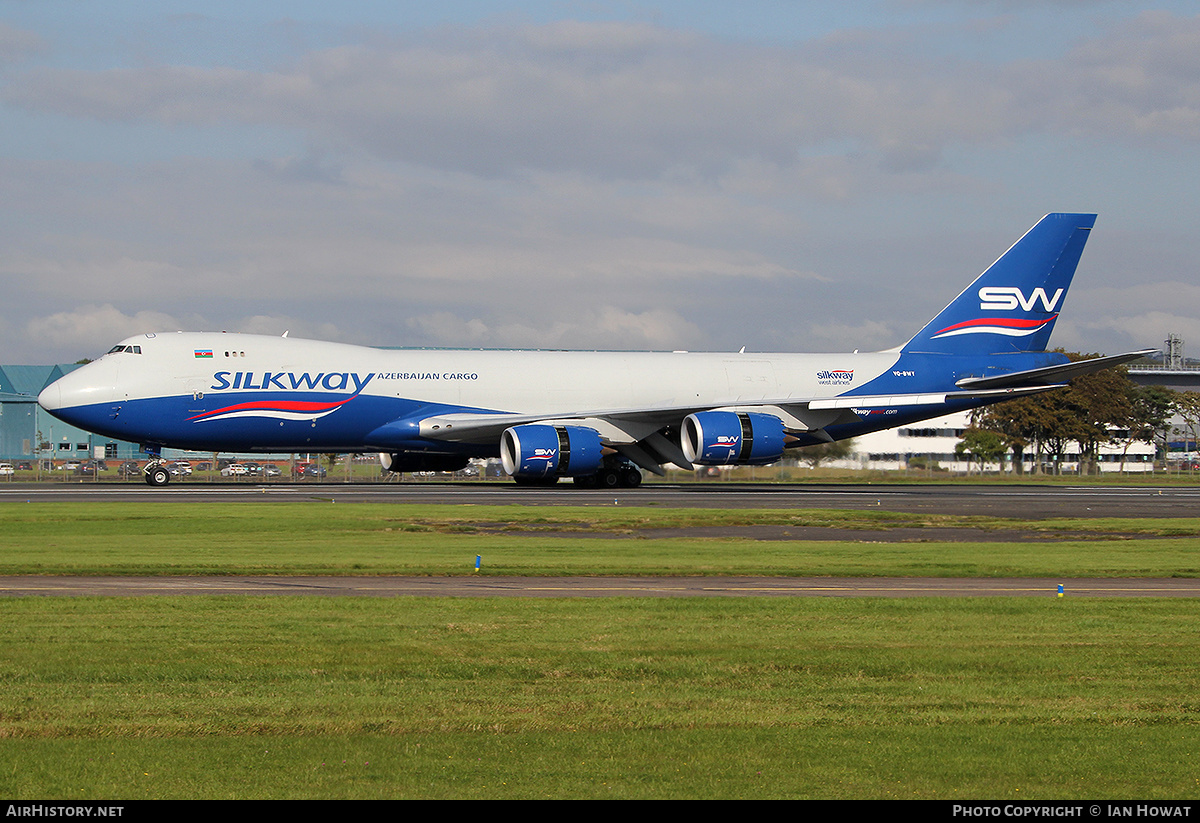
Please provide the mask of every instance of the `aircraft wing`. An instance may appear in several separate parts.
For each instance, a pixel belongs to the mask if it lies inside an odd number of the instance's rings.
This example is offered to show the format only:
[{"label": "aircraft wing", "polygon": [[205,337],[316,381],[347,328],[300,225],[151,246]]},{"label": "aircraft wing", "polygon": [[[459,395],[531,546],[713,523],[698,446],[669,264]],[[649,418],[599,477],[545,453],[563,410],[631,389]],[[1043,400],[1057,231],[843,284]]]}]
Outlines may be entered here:
[{"label": "aircraft wing", "polygon": [[849,395],[813,398],[789,398],[751,402],[737,401],[721,404],[601,410],[542,414],[478,413],[454,413],[428,416],[417,421],[421,438],[454,442],[489,442],[510,426],[534,423],[550,425],[583,425],[597,429],[605,439],[613,443],[635,443],[665,426],[678,423],[686,415],[703,411],[766,412],[782,417],[787,430],[794,432],[809,432],[835,423],[846,417],[841,411],[850,409],[944,404],[948,401],[1023,395],[1061,387],[1065,381],[1032,386],[993,388],[972,388],[954,392],[879,395]]},{"label": "aircraft wing", "polygon": [[783,421],[785,431],[792,435],[806,434],[831,443],[833,439],[824,429],[829,426],[859,420],[857,409],[944,404],[949,401],[1021,396],[1060,387],[1062,383],[1023,387],[968,389],[954,392],[805,398],[788,398],[755,402],[734,401],[727,404],[599,410],[570,413],[533,414],[491,413],[457,413],[433,415],[410,422],[424,439],[444,442],[477,443],[494,442],[507,428],[527,424],[586,427],[596,431],[604,445],[614,449],[643,468],[662,475],[661,463],[672,463],[688,469],[692,466],[679,447],[661,434],[659,429],[678,424],[689,414],[706,411],[757,412],[775,415]]}]

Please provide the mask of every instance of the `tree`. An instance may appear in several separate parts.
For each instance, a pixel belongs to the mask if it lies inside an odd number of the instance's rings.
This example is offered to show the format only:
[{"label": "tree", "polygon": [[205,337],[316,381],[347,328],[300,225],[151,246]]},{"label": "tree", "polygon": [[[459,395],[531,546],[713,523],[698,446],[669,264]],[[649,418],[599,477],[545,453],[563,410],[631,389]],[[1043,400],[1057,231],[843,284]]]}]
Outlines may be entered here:
[{"label": "tree", "polygon": [[971,417],[972,426],[998,434],[1013,453],[1013,465],[1015,473],[1019,475],[1024,473],[1024,449],[1032,444],[1035,448],[1034,474],[1038,473],[1041,462],[1041,433],[1050,426],[1048,413],[1038,396],[1027,396],[974,411]]},{"label": "tree", "polygon": [[1191,443],[1195,443],[1200,435],[1200,392],[1186,391],[1176,393],[1174,411],[1183,421],[1187,438]]},{"label": "tree", "polygon": [[1157,439],[1160,443],[1164,460],[1167,448],[1166,444],[1171,418],[1177,412],[1185,414],[1181,404],[1181,393],[1159,386],[1132,386],[1129,393],[1129,409],[1127,434],[1124,439],[1125,445],[1122,452],[1121,471],[1124,471],[1125,456],[1133,442],[1143,442],[1153,444]]},{"label": "tree", "polygon": [[979,464],[980,474],[984,471],[986,464],[1001,462],[1008,449],[1007,444],[1000,434],[971,426],[965,431],[955,450],[960,457],[965,454],[969,454]]},{"label": "tree", "polygon": [[[1061,400],[1073,418],[1068,426],[1067,440],[1077,443],[1080,448],[1080,473],[1093,473],[1097,470],[1099,446],[1120,440],[1118,432],[1127,429],[1132,415],[1132,397],[1137,387],[1129,380],[1126,368],[1112,368],[1073,379],[1067,388],[1051,394],[1062,394]],[[1099,355],[1087,355],[1088,359]]]},{"label": "tree", "polygon": [[[1032,444],[1036,449],[1035,473],[1039,471],[1044,453],[1053,457],[1056,466],[1060,465],[1070,445],[1074,443],[1079,445],[1081,472],[1095,467],[1099,445],[1115,440],[1115,431],[1127,429],[1130,417],[1131,391],[1135,388],[1122,367],[1077,377],[1066,387],[1019,398],[979,410],[972,417],[973,425],[1000,435],[1014,452],[1014,466],[1022,464],[1025,448]],[[1095,356],[1068,352],[1067,357],[1073,361]]]}]

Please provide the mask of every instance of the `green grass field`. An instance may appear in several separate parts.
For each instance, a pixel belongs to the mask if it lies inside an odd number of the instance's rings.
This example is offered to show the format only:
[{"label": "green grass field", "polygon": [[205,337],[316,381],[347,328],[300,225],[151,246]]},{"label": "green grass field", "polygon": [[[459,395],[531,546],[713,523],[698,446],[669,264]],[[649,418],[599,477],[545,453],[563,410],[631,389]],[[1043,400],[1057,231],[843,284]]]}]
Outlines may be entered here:
[{"label": "green grass field", "polygon": [[[1189,798],[1200,796],[1200,668],[1194,664],[1200,612],[1193,601],[1160,599],[615,599],[285,598],[279,597],[0,598],[0,794],[13,799],[269,798],[703,798],[768,797],[964,799]],[[1047,540],[1023,543],[825,543],[689,537],[688,527],[766,523],[876,529],[885,524],[1016,530],[1012,522],[853,512],[707,511],[500,507],[285,504],[7,504],[0,512],[2,573],[470,573],[476,553],[485,557],[484,573],[659,573],[1060,574],[1195,575],[1197,520],[1043,522]],[[682,529],[681,536],[646,540],[636,535],[647,526]]]},{"label": "green grass field", "polygon": [[[400,574],[439,575],[472,573],[476,555],[483,557],[483,574],[555,575],[698,574],[934,576],[1194,576],[1200,573],[1200,555],[1194,549],[1200,518],[1057,520],[1034,523],[1015,519],[907,514],[878,511],[659,509],[655,507],[436,506],[306,502],[197,504],[153,503],[5,504],[0,542],[0,574]],[[721,538],[688,536],[688,529],[754,525],[821,526],[874,531],[896,526],[931,528],[929,539],[904,543],[756,540],[735,536]],[[937,530],[963,526],[996,533],[996,542],[957,542],[937,539]],[[1010,542],[1005,533],[1033,529],[1046,536],[1043,542]],[[677,529],[680,537],[642,537],[646,528]]]}]

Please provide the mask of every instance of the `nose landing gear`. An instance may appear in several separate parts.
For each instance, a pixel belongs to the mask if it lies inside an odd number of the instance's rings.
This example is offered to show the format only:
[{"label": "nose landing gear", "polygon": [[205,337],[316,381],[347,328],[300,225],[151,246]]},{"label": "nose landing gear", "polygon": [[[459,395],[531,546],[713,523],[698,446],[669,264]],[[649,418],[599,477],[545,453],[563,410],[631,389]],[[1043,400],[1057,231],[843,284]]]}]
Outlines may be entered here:
[{"label": "nose landing gear", "polygon": [[143,476],[146,483],[153,487],[161,487],[165,486],[170,482],[171,476],[170,472],[165,461],[160,458],[156,458],[148,462],[143,469]]}]

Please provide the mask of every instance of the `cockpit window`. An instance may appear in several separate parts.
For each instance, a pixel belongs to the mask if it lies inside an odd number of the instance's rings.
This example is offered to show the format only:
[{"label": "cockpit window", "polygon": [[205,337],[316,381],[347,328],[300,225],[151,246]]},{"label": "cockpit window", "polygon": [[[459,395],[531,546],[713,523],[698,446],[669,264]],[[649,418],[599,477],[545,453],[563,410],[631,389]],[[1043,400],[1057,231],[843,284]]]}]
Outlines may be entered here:
[{"label": "cockpit window", "polygon": [[136,346],[116,345],[107,353],[109,354],[125,352],[123,353],[141,354],[141,346]]},{"label": "cockpit window", "polygon": [[107,354],[111,354],[125,351],[126,346],[122,345],[117,345],[112,348]]}]

